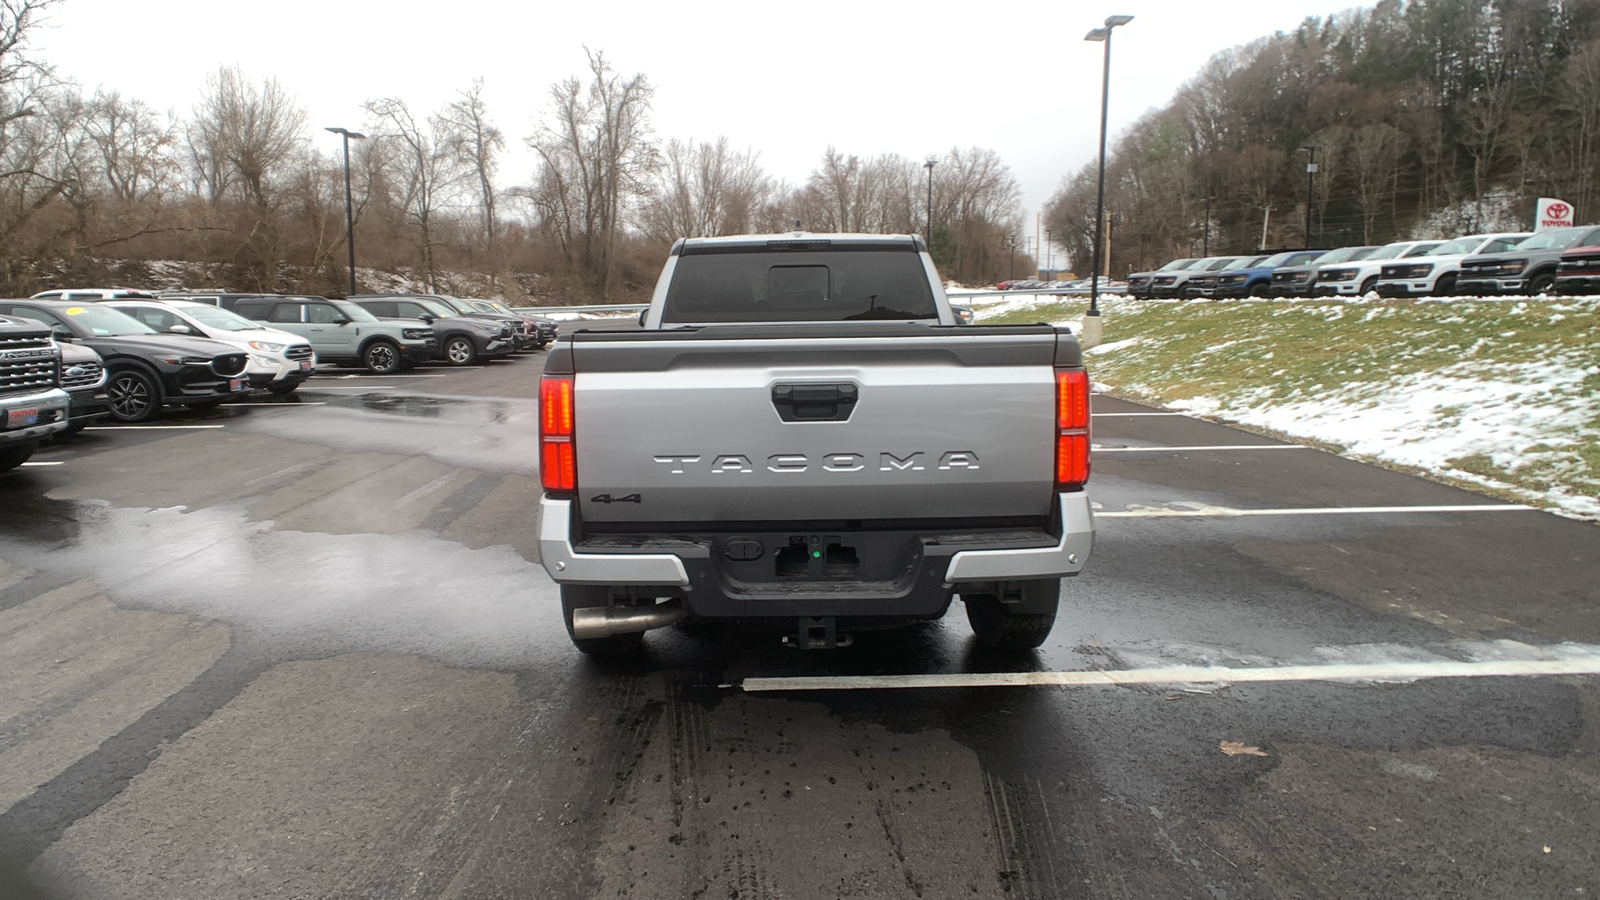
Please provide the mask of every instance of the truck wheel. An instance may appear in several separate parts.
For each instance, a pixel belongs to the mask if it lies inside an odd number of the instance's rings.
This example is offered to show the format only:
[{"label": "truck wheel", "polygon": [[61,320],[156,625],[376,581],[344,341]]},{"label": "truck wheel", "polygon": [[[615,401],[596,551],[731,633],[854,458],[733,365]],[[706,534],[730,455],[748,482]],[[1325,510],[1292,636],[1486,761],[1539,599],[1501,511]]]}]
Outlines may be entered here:
[{"label": "truck wheel", "polygon": [[1363,297],[1372,292],[1375,288],[1379,279],[1377,275],[1367,278],[1361,285],[1357,296]]},{"label": "truck wheel", "polygon": [[577,585],[561,585],[560,589],[564,622],[573,645],[581,652],[595,657],[616,657],[636,652],[642,645],[643,633],[630,633],[595,639],[579,639],[572,635],[573,612],[580,609],[610,606],[611,590],[605,586]]},{"label": "truck wheel", "polygon": [[9,446],[0,448],[0,473],[18,467],[29,459],[37,447],[37,441],[29,441]]},{"label": "truck wheel", "polygon": [[1060,579],[1021,581],[1019,602],[1012,604],[1003,603],[997,594],[962,595],[970,627],[980,644],[989,649],[1008,651],[1032,650],[1038,647],[1045,641],[1052,629],[1059,600]]},{"label": "truck wheel", "polygon": [[1436,296],[1453,296],[1455,291],[1457,276],[1453,274],[1441,275],[1437,281],[1433,293]]},{"label": "truck wheel", "polygon": [[392,374],[401,368],[401,359],[398,347],[386,340],[378,340],[373,342],[363,351],[362,361],[366,369],[373,374],[382,375]]},{"label": "truck wheel", "polygon": [[1527,286],[1527,295],[1536,296],[1549,291],[1553,288],[1555,277],[1553,273],[1545,272],[1532,277]]}]

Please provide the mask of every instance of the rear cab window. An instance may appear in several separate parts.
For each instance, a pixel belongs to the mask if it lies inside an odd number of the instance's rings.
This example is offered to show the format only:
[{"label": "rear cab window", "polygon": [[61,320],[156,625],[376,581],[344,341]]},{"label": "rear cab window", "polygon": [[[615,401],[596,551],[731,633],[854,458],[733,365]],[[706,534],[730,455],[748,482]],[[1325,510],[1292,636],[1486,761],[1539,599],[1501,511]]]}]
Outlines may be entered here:
[{"label": "rear cab window", "polygon": [[662,312],[663,324],[746,322],[828,322],[878,320],[937,320],[938,313],[920,254],[909,249],[836,245],[826,250],[769,250],[763,247],[723,248],[701,252],[686,250],[677,263]]}]

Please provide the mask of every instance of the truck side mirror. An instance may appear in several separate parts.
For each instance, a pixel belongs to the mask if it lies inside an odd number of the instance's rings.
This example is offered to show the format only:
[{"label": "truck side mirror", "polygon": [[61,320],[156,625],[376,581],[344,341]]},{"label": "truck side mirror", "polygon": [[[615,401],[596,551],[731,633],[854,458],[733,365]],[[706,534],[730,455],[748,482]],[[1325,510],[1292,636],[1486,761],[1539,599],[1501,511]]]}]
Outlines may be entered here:
[{"label": "truck side mirror", "polygon": [[638,318],[638,323],[641,327],[645,326],[649,310],[647,309],[641,311]]}]

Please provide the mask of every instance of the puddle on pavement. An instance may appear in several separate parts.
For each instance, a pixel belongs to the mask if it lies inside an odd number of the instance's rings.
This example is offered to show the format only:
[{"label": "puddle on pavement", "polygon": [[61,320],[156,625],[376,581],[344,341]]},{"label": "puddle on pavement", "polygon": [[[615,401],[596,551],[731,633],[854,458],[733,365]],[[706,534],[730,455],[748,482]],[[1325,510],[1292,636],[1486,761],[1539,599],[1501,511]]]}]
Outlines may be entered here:
[{"label": "puddle on pavement", "polygon": [[317,396],[324,405],[297,409],[265,407],[229,422],[231,428],[334,447],[411,455],[421,453],[445,462],[493,472],[530,474],[537,471],[537,402],[532,400],[492,399],[407,395],[390,392],[370,392],[352,396]]},{"label": "puddle on pavement", "polygon": [[528,562],[506,545],[475,550],[425,534],[343,535],[274,531],[271,522],[250,522],[242,509],[221,506],[202,510],[120,508],[86,501],[73,504],[71,533],[37,536],[19,528],[0,527],[0,559],[41,572],[91,578],[118,604],[188,613],[231,623],[238,637],[296,655],[317,655],[355,650],[425,654],[458,665],[519,668],[571,656],[554,586],[538,564]]}]

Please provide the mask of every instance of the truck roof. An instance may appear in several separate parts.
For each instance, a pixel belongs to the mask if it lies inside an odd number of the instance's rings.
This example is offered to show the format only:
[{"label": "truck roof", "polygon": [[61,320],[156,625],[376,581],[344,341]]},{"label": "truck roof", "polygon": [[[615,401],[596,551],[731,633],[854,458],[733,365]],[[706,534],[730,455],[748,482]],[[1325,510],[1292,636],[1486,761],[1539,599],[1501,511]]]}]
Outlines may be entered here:
[{"label": "truck roof", "polygon": [[926,246],[920,236],[900,234],[817,233],[795,231],[778,234],[755,234],[681,239],[674,244],[671,253],[677,255],[686,252],[710,252],[748,248],[797,249],[818,249],[822,246],[847,245],[857,249],[872,246],[901,248],[910,251],[923,250]]}]

